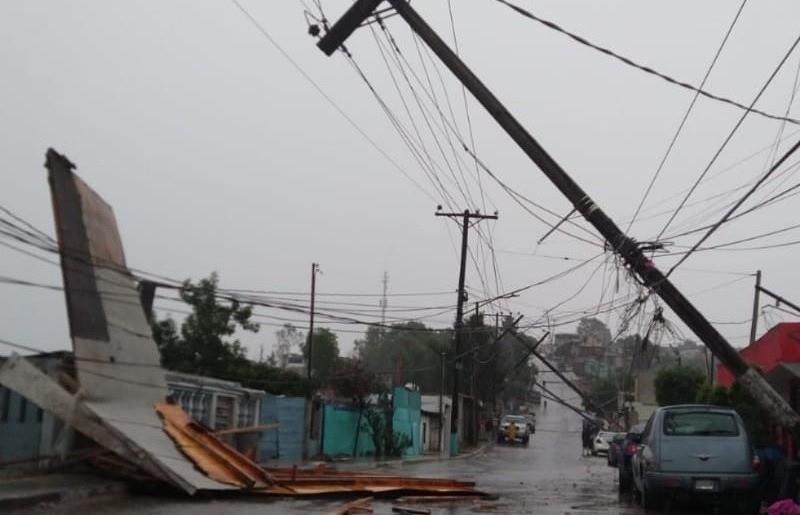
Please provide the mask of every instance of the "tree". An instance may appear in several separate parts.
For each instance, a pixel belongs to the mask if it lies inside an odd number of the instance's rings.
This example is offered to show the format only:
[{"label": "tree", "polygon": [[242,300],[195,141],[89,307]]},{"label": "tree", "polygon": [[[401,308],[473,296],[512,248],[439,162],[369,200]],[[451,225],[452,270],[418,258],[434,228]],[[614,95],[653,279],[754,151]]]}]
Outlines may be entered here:
[{"label": "tree", "polygon": [[252,332],[258,332],[259,324],[251,322],[252,306],[242,305],[235,300],[220,303],[217,294],[218,276],[213,272],[209,277],[201,280],[196,285],[187,279],[179,290],[179,297],[192,308],[192,313],[182,322],[179,334],[175,321],[171,318],[156,320],[152,323],[153,336],[161,354],[162,366],[170,370],[222,377],[241,367],[246,360],[246,351],[238,339],[232,338],[239,329]]},{"label": "tree", "polygon": [[698,392],[696,402],[733,408],[741,417],[745,427],[750,435],[754,446],[759,447],[767,446],[774,443],[770,426],[771,420],[769,413],[762,408],[737,382],[729,389],[722,386],[713,386],[706,382]]},{"label": "tree", "polygon": [[611,340],[611,333],[607,326],[601,321],[595,318],[582,318],[579,322],[577,328],[577,334],[585,341],[589,338],[593,337],[604,347],[610,344]]},{"label": "tree", "polygon": [[[484,325],[483,316],[473,316],[467,322],[467,340],[476,351],[474,362],[471,355],[466,361],[470,366],[476,366],[477,382],[477,395],[481,401],[494,403],[497,397],[505,403],[513,401],[519,404],[527,399],[537,373],[529,351],[536,343],[535,339],[524,334],[507,334],[497,342],[494,329]],[[513,324],[512,317],[505,317],[501,331]]]},{"label": "tree", "polygon": [[591,401],[593,406],[597,407],[604,413],[615,413],[618,409],[618,393],[624,379],[621,375],[615,375],[613,374],[603,378],[594,378],[591,383],[587,392],[587,396]]},{"label": "tree", "polygon": [[181,299],[192,307],[192,312],[181,324],[179,332],[176,322],[171,318],[151,322],[153,337],[161,354],[162,366],[169,370],[210,376],[238,382],[246,387],[264,390],[273,394],[304,395],[311,389],[309,383],[296,373],[279,369],[267,363],[256,363],[247,359],[245,349],[234,335],[239,330],[258,332],[259,325],[251,322],[252,306],[243,306],[237,301],[220,301],[217,292],[218,276],[214,273],[195,285],[189,280],[185,281],[179,291]]},{"label": "tree", "polygon": [[448,331],[435,331],[418,322],[410,322],[394,325],[387,329],[369,326],[363,339],[359,339],[355,341],[356,354],[368,370],[377,373],[393,373],[398,370],[402,382],[413,382],[425,393],[438,393],[440,388],[440,365],[441,353],[450,351],[452,344],[452,333]]},{"label": "tree", "polygon": [[659,370],[655,380],[655,386],[656,400],[660,406],[664,406],[690,403],[694,403],[701,388],[705,380],[705,374],[700,370],[693,368],[681,366]]},{"label": "tree", "polygon": [[[339,355],[338,339],[335,333],[326,328],[319,328],[314,331],[313,337],[313,349],[311,361],[312,376],[321,384],[327,384],[336,369],[336,365]],[[308,360],[308,345],[306,340],[301,346],[302,352],[305,359]]]},{"label": "tree", "polygon": [[301,349],[304,342],[304,337],[303,333],[290,323],[285,323],[282,328],[275,332],[277,345],[274,355],[276,365],[282,368],[286,368],[289,356],[294,348]]}]

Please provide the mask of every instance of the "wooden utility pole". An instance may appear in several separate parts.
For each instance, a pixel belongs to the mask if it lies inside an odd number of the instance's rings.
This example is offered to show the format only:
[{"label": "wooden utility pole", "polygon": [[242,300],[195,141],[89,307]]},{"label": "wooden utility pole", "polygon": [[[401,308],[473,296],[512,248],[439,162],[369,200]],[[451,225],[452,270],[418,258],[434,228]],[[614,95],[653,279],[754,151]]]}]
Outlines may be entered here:
[{"label": "wooden utility pole", "polygon": [[314,328],[315,306],[315,292],[316,276],[319,271],[319,265],[316,263],[312,263],[311,272],[311,288],[310,311],[309,330],[307,340],[307,377],[310,381],[312,375],[313,337]]},{"label": "wooden utility pole", "polygon": [[458,446],[459,400],[460,388],[460,372],[463,367],[462,362],[463,330],[463,312],[466,299],[465,286],[466,262],[468,250],[468,237],[471,220],[498,219],[497,214],[491,215],[483,215],[479,211],[471,212],[467,209],[463,213],[443,212],[440,205],[435,215],[458,219],[461,219],[462,236],[458,285],[458,293],[455,325],[454,352],[455,356],[452,369],[453,379],[450,436],[450,454],[455,455],[459,453]]},{"label": "wooden utility pole", "polygon": [[754,291],[754,299],[750,335],[750,344],[754,343],[756,339],[757,327],[759,313],[760,301],[760,289],[762,272],[759,269],[756,273],[756,279]]},{"label": "wooden utility pole", "polygon": [[[638,243],[626,235],[546,151],[453,51],[447,45],[406,0],[387,0],[396,12],[440,59],[496,121],[572,204],[575,209],[605,238],[606,245],[622,257],[628,268],[640,278],[643,285],[660,296],[673,311],[705,344],[734,375],[739,383],[780,423],[791,428],[800,427],[800,417],[757,371],[753,370],[727,341],[670,281],[645,254]],[[356,28],[372,14],[382,0],[357,0],[318,43],[318,47],[329,55],[336,51]]]},{"label": "wooden utility pole", "polygon": [[303,459],[309,459],[309,442],[313,435],[313,393],[311,389],[313,346],[313,336],[314,328],[316,276],[319,271],[319,265],[316,263],[312,263],[311,270],[311,289],[309,329],[307,337],[307,373],[308,387],[306,396],[305,415],[305,427],[302,449],[303,447]]},{"label": "wooden utility pole", "polygon": [[439,404],[439,428],[438,435],[440,456],[445,455],[445,449],[443,437],[444,433],[445,416],[443,406],[443,400],[445,388],[445,352],[441,350],[440,357],[440,381]]}]

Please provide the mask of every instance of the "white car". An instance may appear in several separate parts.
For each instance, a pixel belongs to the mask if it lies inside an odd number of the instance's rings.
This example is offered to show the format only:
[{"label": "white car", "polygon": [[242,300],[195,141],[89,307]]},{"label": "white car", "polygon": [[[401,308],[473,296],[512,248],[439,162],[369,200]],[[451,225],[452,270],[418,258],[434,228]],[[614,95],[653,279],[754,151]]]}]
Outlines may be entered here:
[{"label": "white car", "polygon": [[614,437],[615,433],[611,432],[602,431],[597,434],[593,440],[592,445],[592,455],[603,454],[607,454],[609,451],[610,443]]}]

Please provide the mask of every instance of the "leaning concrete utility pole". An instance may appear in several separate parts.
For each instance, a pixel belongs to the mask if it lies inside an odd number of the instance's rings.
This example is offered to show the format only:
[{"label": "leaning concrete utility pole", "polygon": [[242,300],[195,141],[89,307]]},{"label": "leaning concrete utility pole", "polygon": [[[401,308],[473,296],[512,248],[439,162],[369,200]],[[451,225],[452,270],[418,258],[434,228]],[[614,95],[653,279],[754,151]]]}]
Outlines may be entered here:
[{"label": "leaning concrete utility pole", "polygon": [[[387,0],[397,13],[439,58],[506,132],[572,204],[575,209],[604,237],[608,246],[621,256],[632,272],[639,276],[644,286],[659,295],[676,314],[735,376],[737,380],[779,423],[792,428],[800,428],[800,416],[766,381],[758,372],[750,367],[727,341],[669,280],[644,253],[637,242],[625,234],[525,129],[497,98],[447,45],[406,0]],[[362,22],[374,12],[382,0],[357,0],[318,43],[318,47],[329,56],[336,51]]]},{"label": "leaning concrete utility pole", "polygon": [[453,379],[450,433],[450,455],[458,454],[459,393],[460,387],[460,373],[462,366],[463,316],[463,306],[466,299],[465,287],[466,260],[468,249],[468,238],[471,219],[498,219],[497,214],[491,215],[485,215],[467,210],[462,213],[456,213],[442,212],[440,205],[434,215],[452,218],[461,218],[462,237],[458,286],[458,293],[455,326],[454,351],[455,356],[452,369]]}]

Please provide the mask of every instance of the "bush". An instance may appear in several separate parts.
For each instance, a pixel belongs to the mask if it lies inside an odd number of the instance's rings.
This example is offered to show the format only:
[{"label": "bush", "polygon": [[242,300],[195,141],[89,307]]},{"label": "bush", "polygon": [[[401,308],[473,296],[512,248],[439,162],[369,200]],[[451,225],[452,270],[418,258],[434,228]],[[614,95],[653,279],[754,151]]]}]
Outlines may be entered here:
[{"label": "bush", "polygon": [[655,389],[656,399],[660,407],[672,405],[692,403],[696,402],[698,395],[705,380],[705,374],[700,370],[693,368],[679,366],[661,370],[657,375],[655,381]]}]

